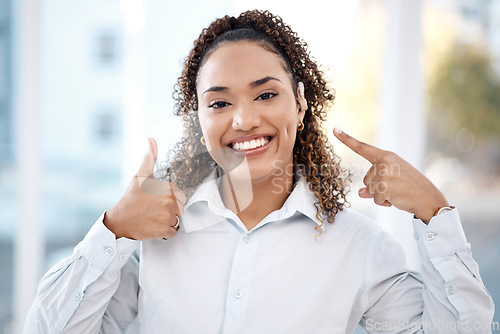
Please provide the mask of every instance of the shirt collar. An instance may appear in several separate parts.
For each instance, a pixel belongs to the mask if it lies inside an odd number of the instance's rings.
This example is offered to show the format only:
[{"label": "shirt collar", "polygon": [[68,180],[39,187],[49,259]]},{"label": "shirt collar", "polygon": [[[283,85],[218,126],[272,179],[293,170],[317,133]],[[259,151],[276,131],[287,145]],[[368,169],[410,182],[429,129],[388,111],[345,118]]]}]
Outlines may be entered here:
[{"label": "shirt collar", "polygon": [[[198,187],[184,207],[184,211],[183,222],[186,233],[195,231],[212,226],[228,218],[235,218],[236,214],[225,207],[219,193],[218,186],[219,177],[215,168],[204,180]],[[299,176],[294,188],[282,207],[268,216],[272,216],[276,220],[285,219],[291,217],[298,211],[307,217],[319,226],[324,232],[324,226],[316,216],[317,210],[315,205],[317,198],[310,189],[304,176]],[[201,219],[200,215],[207,219]]]}]

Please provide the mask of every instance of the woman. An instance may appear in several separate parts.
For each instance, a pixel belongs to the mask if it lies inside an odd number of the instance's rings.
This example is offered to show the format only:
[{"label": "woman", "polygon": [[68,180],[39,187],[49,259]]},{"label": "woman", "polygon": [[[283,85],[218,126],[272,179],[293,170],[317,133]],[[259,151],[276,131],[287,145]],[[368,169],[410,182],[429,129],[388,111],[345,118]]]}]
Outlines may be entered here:
[{"label": "woman", "polygon": [[[368,219],[344,206],[348,180],[320,127],[333,96],[326,87],[322,72],[309,57],[306,46],[282,20],[268,12],[248,11],[236,18],[227,16],[213,22],[197,39],[187,59],[176,90],[177,114],[184,118],[186,133],[166,164],[165,176],[170,182],[156,181],[152,176],[158,152],[154,140],[150,139],[148,153],[122,199],[99,219],[71,257],[60,262],[42,279],[36,300],[30,312],[25,332],[123,333],[137,316],[143,333],[350,333],[360,323],[368,332],[478,332],[477,326],[488,326],[493,316],[493,303],[480,278],[477,265],[472,258],[455,209],[449,206],[441,192],[419,172],[395,154],[360,142],[337,129],[333,132],[339,140],[372,163],[358,195],[375,200],[376,204],[395,207],[415,214],[414,225],[423,266],[422,275],[408,271],[401,247]],[[140,263],[132,254],[141,241]]]}]

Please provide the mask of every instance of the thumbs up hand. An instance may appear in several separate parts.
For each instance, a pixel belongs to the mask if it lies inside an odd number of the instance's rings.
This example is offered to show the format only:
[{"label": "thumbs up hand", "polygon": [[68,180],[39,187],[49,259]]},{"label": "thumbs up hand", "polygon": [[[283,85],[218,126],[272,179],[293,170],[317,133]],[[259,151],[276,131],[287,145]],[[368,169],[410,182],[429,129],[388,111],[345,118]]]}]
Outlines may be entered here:
[{"label": "thumbs up hand", "polygon": [[138,240],[172,238],[178,230],[178,219],[183,215],[183,206],[186,201],[185,194],[172,183],[154,179],[153,172],[158,153],[157,144],[153,138],[148,138],[149,149],[136,175],[132,180],[125,193],[118,203],[105,214],[104,223],[108,229],[114,233],[117,239],[123,237]]},{"label": "thumbs up hand", "polygon": [[412,213],[419,219],[425,222],[430,220],[438,209],[449,205],[444,196],[435,185],[413,166],[393,152],[383,150],[360,141],[343,132],[339,129],[335,128],[333,132],[336,137],[344,144],[356,153],[369,161],[372,165],[366,174],[363,180],[365,187],[359,190],[359,196],[363,198],[372,198],[376,204],[383,206],[393,206],[404,211]]}]

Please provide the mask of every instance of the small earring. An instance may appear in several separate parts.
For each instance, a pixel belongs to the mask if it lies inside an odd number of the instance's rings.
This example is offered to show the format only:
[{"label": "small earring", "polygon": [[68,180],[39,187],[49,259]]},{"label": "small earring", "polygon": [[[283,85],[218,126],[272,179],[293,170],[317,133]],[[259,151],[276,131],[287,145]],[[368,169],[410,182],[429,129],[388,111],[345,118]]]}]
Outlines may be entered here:
[{"label": "small earring", "polygon": [[206,144],[204,137],[202,136],[200,140],[200,141],[203,145],[207,145]]},{"label": "small earring", "polygon": [[298,125],[297,128],[298,131],[302,131],[304,128],[304,123],[301,121],[300,120]]}]

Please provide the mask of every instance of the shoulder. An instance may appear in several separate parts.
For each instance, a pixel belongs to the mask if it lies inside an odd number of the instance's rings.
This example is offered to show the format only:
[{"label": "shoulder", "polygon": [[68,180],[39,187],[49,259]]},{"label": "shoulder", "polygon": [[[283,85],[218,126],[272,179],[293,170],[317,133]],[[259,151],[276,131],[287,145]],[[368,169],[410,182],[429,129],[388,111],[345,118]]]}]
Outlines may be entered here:
[{"label": "shoulder", "polygon": [[345,241],[350,244],[354,244],[362,248],[368,247],[369,248],[373,247],[382,239],[390,238],[387,232],[383,231],[372,219],[353,209],[349,208],[342,208],[344,209],[338,212],[333,223],[324,222],[324,231],[325,237]]},{"label": "shoulder", "polygon": [[333,223],[326,223],[326,230],[332,229],[340,231],[344,233],[356,233],[370,234],[374,236],[379,235],[382,231],[378,225],[370,218],[359,212],[353,209],[344,207],[341,211],[338,212]]},{"label": "shoulder", "polygon": [[384,230],[368,217],[350,208],[345,208],[338,213],[334,222],[325,224],[325,237],[334,241],[342,244],[355,254],[359,254],[367,261],[374,263],[382,263],[386,261],[394,263],[404,263],[406,255],[399,242],[392,237],[388,232]]}]

